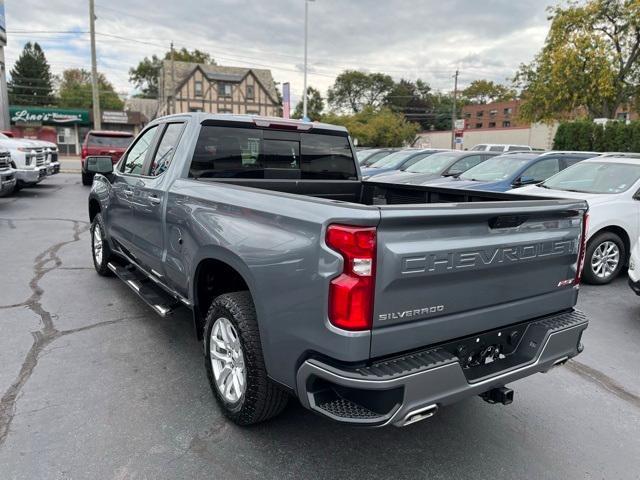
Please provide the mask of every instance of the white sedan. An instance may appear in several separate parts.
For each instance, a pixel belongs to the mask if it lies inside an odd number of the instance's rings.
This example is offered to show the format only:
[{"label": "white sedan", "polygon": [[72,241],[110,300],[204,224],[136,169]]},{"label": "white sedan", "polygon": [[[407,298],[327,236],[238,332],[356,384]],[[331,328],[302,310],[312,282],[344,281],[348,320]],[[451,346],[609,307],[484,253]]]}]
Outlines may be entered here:
[{"label": "white sedan", "polygon": [[588,239],[583,277],[588,283],[605,284],[613,280],[627,263],[631,247],[638,239],[640,232],[640,160],[632,158],[614,157],[597,157],[576,164],[551,177],[540,184],[523,187],[511,191],[515,193],[586,200],[589,205]]}]

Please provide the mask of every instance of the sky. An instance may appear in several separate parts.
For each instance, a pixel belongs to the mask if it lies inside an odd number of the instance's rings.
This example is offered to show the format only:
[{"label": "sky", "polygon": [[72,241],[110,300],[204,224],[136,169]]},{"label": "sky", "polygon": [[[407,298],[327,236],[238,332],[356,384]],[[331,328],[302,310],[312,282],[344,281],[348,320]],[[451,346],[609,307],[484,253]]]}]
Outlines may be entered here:
[{"label": "sky", "polygon": [[[504,83],[512,77],[520,63],[529,62],[542,46],[549,27],[546,6],[555,4],[554,0],[316,0],[309,2],[308,82],[324,94],[341,71],[348,69],[387,73],[396,79],[424,79],[435,89],[449,91],[453,86],[453,74],[457,68],[460,72],[459,81],[462,88],[473,80],[482,78]],[[128,80],[128,70],[146,56],[165,54],[172,40],[177,48],[199,49],[209,52],[218,64],[271,69],[276,82],[291,82],[293,105],[303,90],[304,0],[156,0],[152,1],[96,0],[97,61],[99,70],[112,82],[119,93],[133,94],[136,90]],[[9,71],[27,40],[40,42],[55,75],[67,68],[90,68],[90,54],[88,0],[6,0],[7,44],[5,51],[6,61]]]}]

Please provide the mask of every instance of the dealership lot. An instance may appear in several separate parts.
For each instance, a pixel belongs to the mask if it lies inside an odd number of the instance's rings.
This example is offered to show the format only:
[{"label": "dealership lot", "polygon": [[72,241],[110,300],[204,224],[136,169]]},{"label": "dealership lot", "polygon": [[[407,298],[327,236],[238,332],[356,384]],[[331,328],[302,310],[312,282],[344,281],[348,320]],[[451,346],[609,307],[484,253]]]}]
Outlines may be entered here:
[{"label": "dealership lot", "polygon": [[292,401],[286,412],[275,420],[250,428],[239,428],[223,419],[212,397],[202,365],[201,347],[194,339],[189,313],[185,312],[164,320],[158,317],[118,280],[101,278],[93,271],[89,248],[86,198],[89,190],[81,186],[79,174],[60,174],[35,187],[0,200],[0,243],[3,247],[0,298],[0,466],[1,478],[201,478],[433,478],[638,478],[640,441],[640,299],[628,288],[624,277],[605,287],[583,287],[578,305],[592,320],[584,338],[585,352],[566,366],[510,385],[516,393],[514,404],[506,407],[489,405],[475,398],[442,410],[432,419],[401,429],[363,430],[336,425],[305,410]]}]

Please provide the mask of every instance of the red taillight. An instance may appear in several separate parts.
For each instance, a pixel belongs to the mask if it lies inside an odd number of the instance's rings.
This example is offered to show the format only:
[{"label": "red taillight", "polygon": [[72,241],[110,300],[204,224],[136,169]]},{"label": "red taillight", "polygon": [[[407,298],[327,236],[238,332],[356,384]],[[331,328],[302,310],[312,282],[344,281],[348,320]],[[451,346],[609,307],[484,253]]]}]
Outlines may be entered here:
[{"label": "red taillight", "polygon": [[583,218],[582,229],[580,241],[580,248],[578,256],[578,261],[577,265],[576,276],[574,280],[574,285],[579,285],[581,278],[582,273],[584,266],[586,253],[587,241],[588,226],[589,216],[588,212],[585,212]]},{"label": "red taillight", "polygon": [[371,329],[375,279],[376,245],[376,227],[362,227],[339,225],[332,225],[327,228],[326,241],[328,246],[342,255],[344,260],[343,273],[331,281],[329,293],[329,319],[333,325],[346,330],[366,330]]},{"label": "red taillight", "polygon": [[81,157],[83,161],[88,155],[88,148],[83,146],[81,150]]}]

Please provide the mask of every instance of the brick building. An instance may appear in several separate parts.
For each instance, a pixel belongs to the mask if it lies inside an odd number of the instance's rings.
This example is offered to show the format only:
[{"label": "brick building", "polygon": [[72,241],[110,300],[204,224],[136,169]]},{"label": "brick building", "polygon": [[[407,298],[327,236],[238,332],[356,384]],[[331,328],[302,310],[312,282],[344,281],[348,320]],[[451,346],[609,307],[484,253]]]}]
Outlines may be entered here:
[{"label": "brick building", "polygon": [[526,128],[530,126],[528,122],[521,122],[518,118],[518,111],[520,104],[520,100],[512,100],[514,101],[497,102],[486,104],[477,104],[464,106],[462,109],[462,115],[465,122],[465,130],[486,129]]},{"label": "brick building", "polygon": [[240,67],[231,67],[183,62],[173,62],[165,60],[160,71],[159,84],[159,115],[199,111],[213,113],[254,114],[268,116],[279,116],[281,109],[277,89],[270,70]]}]

